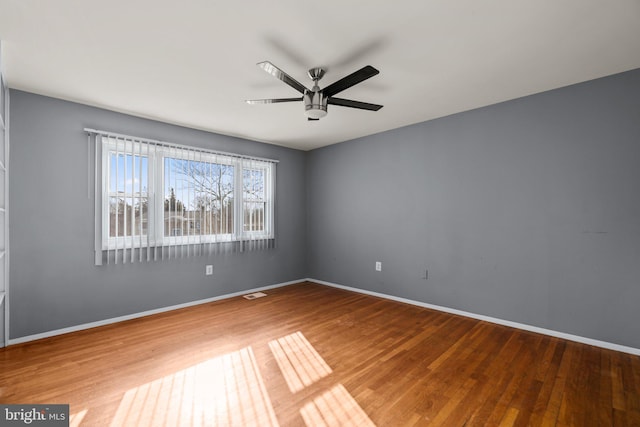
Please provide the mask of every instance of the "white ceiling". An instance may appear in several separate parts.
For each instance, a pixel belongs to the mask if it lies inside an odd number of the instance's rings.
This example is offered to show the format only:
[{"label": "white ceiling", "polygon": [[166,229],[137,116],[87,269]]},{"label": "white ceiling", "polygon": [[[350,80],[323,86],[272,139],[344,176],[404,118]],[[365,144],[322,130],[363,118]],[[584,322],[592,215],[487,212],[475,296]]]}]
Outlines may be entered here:
[{"label": "white ceiling", "polygon": [[[134,0],[0,0],[0,28],[4,74],[10,87],[218,133],[307,150],[531,94],[640,67],[640,0],[422,0],[392,1],[356,0],[198,1]],[[368,64],[380,69],[380,74],[341,93],[340,97],[385,105],[378,113],[329,105],[329,115],[317,122],[307,122],[302,103],[247,105],[244,99],[299,96],[297,92],[258,68],[256,62],[269,60],[308,87],[307,68],[322,66],[327,69],[321,88]]]}]

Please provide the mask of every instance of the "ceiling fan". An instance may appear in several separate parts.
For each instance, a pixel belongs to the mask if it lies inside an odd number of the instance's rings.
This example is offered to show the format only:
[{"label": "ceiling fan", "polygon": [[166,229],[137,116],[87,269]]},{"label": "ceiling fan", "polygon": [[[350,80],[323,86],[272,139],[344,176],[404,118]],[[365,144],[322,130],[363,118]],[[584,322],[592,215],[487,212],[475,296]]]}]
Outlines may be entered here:
[{"label": "ceiling fan", "polygon": [[318,85],[318,81],[325,75],[325,70],[321,68],[313,68],[308,71],[308,76],[313,82],[312,90],[307,88],[270,62],[264,61],[257,64],[263,70],[287,84],[302,94],[302,97],[249,100],[245,101],[250,104],[265,104],[287,102],[303,101],[305,105],[305,113],[309,120],[318,120],[327,115],[327,104],[373,111],[378,111],[383,105],[374,104],[334,97],[337,94],[361,82],[378,74],[378,70],[368,65],[337,81],[322,89]]}]

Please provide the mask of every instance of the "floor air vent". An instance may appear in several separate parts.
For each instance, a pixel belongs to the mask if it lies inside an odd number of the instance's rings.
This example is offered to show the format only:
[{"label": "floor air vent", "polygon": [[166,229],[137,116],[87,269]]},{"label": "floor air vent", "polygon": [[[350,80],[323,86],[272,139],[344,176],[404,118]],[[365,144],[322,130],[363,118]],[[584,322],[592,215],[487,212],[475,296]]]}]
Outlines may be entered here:
[{"label": "floor air vent", "polygon": [[254,292],[256,293],[246,294],[248,295],[243,295],[243,299],[244,298],[248,300],[251,300],[267,296],[267,294],[262,292]]}]

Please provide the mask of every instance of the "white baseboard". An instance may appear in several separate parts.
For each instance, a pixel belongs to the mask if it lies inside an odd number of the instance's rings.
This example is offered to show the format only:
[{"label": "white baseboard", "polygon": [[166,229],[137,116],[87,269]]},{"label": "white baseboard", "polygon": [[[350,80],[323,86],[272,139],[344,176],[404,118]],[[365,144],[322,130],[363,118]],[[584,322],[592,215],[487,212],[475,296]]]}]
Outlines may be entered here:
[{"label": "white baseboard", "polygon": [[260,291],[277,288],[306,281],[304,279],[291,281],[250,289],[200,300],[185,303],[146,311],[132,314],[79,325],[70,327],[8,340],[8,345],[13,345],[64,334],[88,329],[120,322],[174,310],[198,305]]},{"label": "white baseboard", "polygon": [[373,296],[426,308],[471,318],[510,327],[564,339],[589,345],[631,354],[636,355],[640,355],[640,349],[616,344],[547,329],[520,323],[454,309],[403,298],[381,293],[369,291],[315,279],[307,277],[307,281],[354,292]]},{"label": "white baseboard", "polygon": [[612,350],[640,356],[640,349],[579,336],[506,320],[436,305],[352,287],[310,278],[305,278],[241,291],[209,298],[132,314],[41,333],[8,340],[8,345],[13,345],[64,334],[111,324],[174,310],[239,296],[250,293],[282,287],[306,281],[395,301],[471,318],[510,327],[555,337]]}]

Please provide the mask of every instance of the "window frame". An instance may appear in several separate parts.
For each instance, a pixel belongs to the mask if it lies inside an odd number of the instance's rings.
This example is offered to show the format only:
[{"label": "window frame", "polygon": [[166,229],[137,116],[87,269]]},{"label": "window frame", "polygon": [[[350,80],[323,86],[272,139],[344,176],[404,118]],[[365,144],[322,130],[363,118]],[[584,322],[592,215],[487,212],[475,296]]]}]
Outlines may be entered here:
[{"label": "window frame", "polygon": [[[134,249],[151,247],[178,246],[198,244],[213,244],[275,238],[275,161],[236,156],[232,154],[215,152],[187,146],[153,144],[143,140],[119,138],[103,135],[101,143],[102,171],[102,200],[100,213],[102,226],[101,245],[102,250],[117,249]],[[164,203],[168,196],[165,192],[165,173],[165,161],[167,158],[233,166],[233,227],[230,233],[171,236],[164,234],[165,224]],[[147,158],[147,222],[146,235],[110,236],[110,198],[119,194],[117,187],[115,193],[111,191],[111,156],[113,155],[124,155],[124,159],[133,154],[133,164],[138,156]],[[243,188],[243,170],[261,170],[264,175],[264,223],[263,230],[245,231],[244,216],[245,198]],[[142,200],[142,188],[139,196],[135,197],[135,186],[132,185],[131,199]],[[128,195],[125,185],[124,198]],[[130,179],[127,174],[123,180]]]}]

